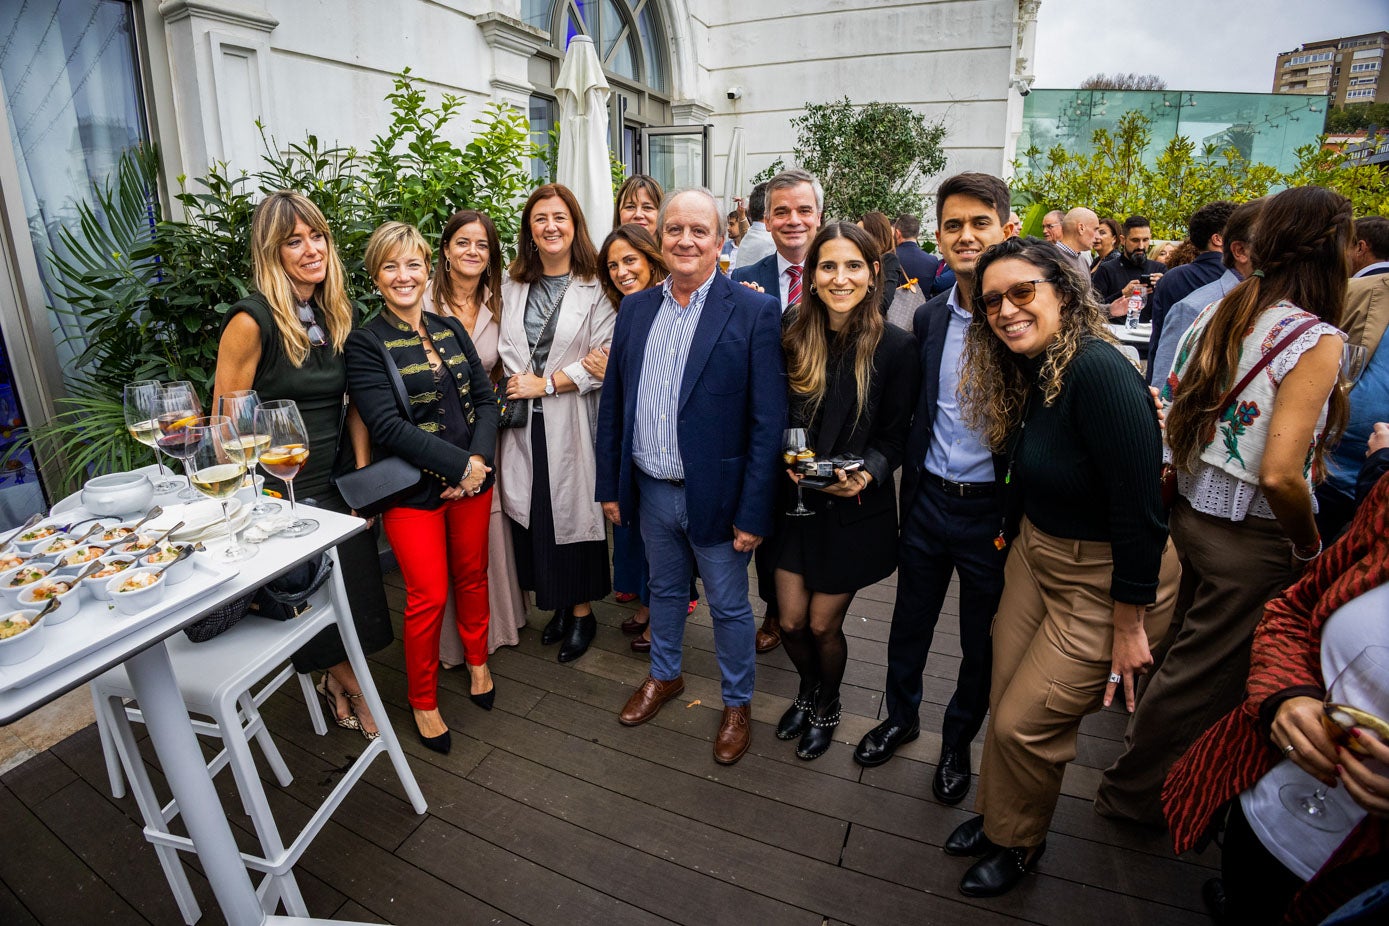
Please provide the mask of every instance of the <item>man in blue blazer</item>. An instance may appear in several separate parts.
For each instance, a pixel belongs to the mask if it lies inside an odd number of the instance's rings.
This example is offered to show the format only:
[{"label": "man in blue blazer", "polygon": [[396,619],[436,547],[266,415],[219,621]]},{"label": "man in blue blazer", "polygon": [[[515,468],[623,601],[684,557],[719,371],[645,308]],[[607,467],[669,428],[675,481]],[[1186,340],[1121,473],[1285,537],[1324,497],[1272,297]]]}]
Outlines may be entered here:
[{"label": "man in blue blazer", "polygon": [[[804,264],[811,244],[819,230],[822,220],[824,196],[822,186],[813,175],[803,170],[792,169],[781,172],[766,183],[766,223],[776,248],[772,254],[750,265],[737,267],[732,274],[733,283],[755,283],[764,293],[777,297],[783,313],[799,300],[800,291],[811,282],[804,278]],[[766,617],[757,634],[757,653],[768,652],[780,643],[779,613],[774,590],[775,565],[772,561],[770,550],[761,550],[756,558],[759,597],[766,603]]]},{"label": "man in blue blazer", "polygon": [[982,173],[963,173],[947,179],[937,191],[938,241],[943,258],[957,276],[955,286],[918,308],[913,324],[921,353],[923,375],[902,468],[898,585],[889,638],[885,720],[863,737],[855,752],[855,760],[866,767],[888,762],[898,746],[918,737],[923,673],[952,573],[960,579],[959,632],[962,657],[956,686],[942,723],[942,749],[931,789],[938,800],[951,805],[961,802],[970,788],[970,747],[987,714],[991,677],[991,625],[1002,592],[1005,553],[993,544],[1002,522],[1002,462],[964,422],[959,394],[959,366],[966,331],[972,323],[971,301],[975,263],[984,250],[1016,233],[1009,216],[1009,191],[1001,179]]},{"label": "man in blue blazer", "polygon": [[717,271],[724,228],[716,199],[706,190],[688,190],[666,198],[657,225],[670,277],[661,286],[624,298],[612,341],[598,418],[596,499],[612,524],[639,524],[650,569],[651,672],[627,703],[618,719],[627,726],[643,723],[683,690],[681,652],[692,567],[697,562],[712,617],[725,708],[713,751],[717,762],[730,765],[742,756],[750,744],[749,708],[754,685],[756,624],[748,597],[747,567],[752,553],[773,530],[774,485],[781,470],[780,448],[787,415],[787,391],[778,306],[773,298],[734,284]]}]

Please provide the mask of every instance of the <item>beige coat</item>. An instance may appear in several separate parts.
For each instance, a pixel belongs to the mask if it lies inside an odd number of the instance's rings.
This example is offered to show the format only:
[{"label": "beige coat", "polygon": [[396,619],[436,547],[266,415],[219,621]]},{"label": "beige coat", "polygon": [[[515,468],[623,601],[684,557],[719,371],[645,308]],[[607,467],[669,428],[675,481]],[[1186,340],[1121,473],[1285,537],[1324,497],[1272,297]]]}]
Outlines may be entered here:
[{"label": "beige coat", "polygon": [[[578,390],[543,399],[545,435],[551,464],[549,479],[556,540],[559,544],[606,540],[606,528],[600,505],[595,500],[595,471],[594,438],[600,381],[584,370],[580,361],[594,348],[610,345],[616,313],[596,280],[585,282],[575,277],[552,324],[555,333],[543,375],[548,377],[562,371],[578,386]],[[528,415],[526,427],[503,430],[499,439],[502,503],[506,515],[524,527],[530,528],[532,473],[530,429],[537,416]],[[530,354],[523,321],[530,286],[507,280],[503,284],[503,304],[499,351],[505,376],[523,371]]]},{"label": "beige coat", "polygon": [[1345,310],[1340,328],[1348,334],[1350,343],[1364,345],[1370,358],[1374,354],[1389,322],[1389,273],[1350,279],[1348,286]]}]

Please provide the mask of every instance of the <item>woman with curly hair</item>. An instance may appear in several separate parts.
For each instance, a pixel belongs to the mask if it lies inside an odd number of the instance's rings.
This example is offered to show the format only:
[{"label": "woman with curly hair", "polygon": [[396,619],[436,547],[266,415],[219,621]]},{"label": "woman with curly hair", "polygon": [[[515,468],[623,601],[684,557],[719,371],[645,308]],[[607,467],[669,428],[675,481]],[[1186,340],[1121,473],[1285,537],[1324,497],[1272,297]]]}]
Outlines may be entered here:
[{"label": "woman with curly hair", "polygon": [[1137,677],[1152,663],[1151,649],[1163,638],[1173,611],[1179,577],[1177,558],[1168,537],[1159,491],[1160,435],[1155,409],[1138,372],[1118,351],[1083,274],[1050,242],[1017,238],[993,246],[978,259],[972,324],[966,335],[960,388],[966,420],[994,452],[1007,456],[1005,520],[997,543],[1013,542],[1005,567],[1004,591],[994,623],[990,720],[984,745],[975,818],[959,826],[944,844],[946,854],[984,857],[966,872],[959,889],[969,896],[996,896],[1012,889],[1042,854],[1066,764],[1075,757],[1078,727],[1084,716],[1110,704],[1118,690],[1132,711]]},{"label": "woman with curly hair", "polygon": [[1126,733],[1127,750],[1103,776],[1095,807],[1103,815],[1163,826],[1159,796],[1166,771],[1199,734],[1240,703],[1248,671],[1252,633],[1267,603],[1293,582],[1323,548],[1313,514],[1312,485],[1324,475],[1325,444],[1343,429],[1348,403],[1336,384],[1344,336],[1337,328],[1345,298],[1352,217],[1350,201],[1326,188],[1311,186],[1287,190],[1265,201],[1251,245],[1254,272],[1217,303],[1205,308],[1181,340],[1163,395],[1171,403],[1165,430],[1179,493],[1170,515],[1172,535],[1181,555],[1183,578],[1175,631]]}]

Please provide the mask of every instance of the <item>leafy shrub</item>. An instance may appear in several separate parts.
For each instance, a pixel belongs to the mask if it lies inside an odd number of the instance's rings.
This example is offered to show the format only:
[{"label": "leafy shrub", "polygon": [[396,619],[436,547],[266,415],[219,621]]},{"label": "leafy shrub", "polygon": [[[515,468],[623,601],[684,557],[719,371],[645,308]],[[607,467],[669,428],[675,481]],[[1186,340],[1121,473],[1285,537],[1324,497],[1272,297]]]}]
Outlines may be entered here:
[{"label": "leafy shrub", "polygon": [[270,191],[287,188],[302,192],[324,211],[348,274],[349,294],[363,320],[376,312],[380,300],[366,274],[362,255],[371,232],[385,220],[413,222],[433,244],[451,212],[466,207],[489,212],[508,251],[517,235],[518,201],[530,187],[529,161],[533,151],[526,118],[509,107],[493,104],[484,109],[467,144],[461,148],[444,136],[463,104],[448,94],[432,107],[407,70],[397,77],[391,94],[392,122],[365,150],[323,144],[313,135],[280,151],[262,127],[265,163],[253,174],[220,163],[191,183],[179,177],[183,221],[156,220],[157,154],[150,148],[128,151],[92,203],[78,206],[79,225],[59,232],[68,258],[50,255],[57,311],[76,315],[85,331],[84,345],[67,377],[69,397],[58,400],[55,418],[20,435],[9,455],[36,443],[43,458],[55,461],[68,487],[89,475],[152,462],[152,453],[126,434],[121,406],[124,383],[139,379],[190,380],[204,398],[210,397],[222,321],[229,307],[253,289],[249,245],[250,218],[257,202]]}]

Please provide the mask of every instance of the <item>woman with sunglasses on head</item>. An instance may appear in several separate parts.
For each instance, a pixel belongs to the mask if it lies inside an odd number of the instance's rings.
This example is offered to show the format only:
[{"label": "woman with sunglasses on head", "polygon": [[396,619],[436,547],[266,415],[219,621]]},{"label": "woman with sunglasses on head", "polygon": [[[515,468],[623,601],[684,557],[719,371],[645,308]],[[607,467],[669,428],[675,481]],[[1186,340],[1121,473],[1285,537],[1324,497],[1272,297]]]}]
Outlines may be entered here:
[{"label": "woman with sunglasses on head", "polygon": [[499,351],[506,381],[506,404],[519,403],[527,411],[524,426],[505,429],[500,438],[503,506],[511,524],[521,586],[535,594],[536,607],[555,612],[540,636],[543,644],[561,643],[557,660],[567,663],[584,654],[597,633],[590,602],[605,597],[610,589],[606,519],[594,498],[596,479],[594,436],[599,380],[581,362],[593,349],[610,345],[616,312],[600,286],[598,259],[575,195],[564,185],[550,184],[533,190],[522,212],[516,256],[504,287]]},{"label": "woman with sunglasses on head", "polygon": [[[228,309],[218,349],[212,409],[221,395],[254,388],[262,403],[283,398],[296,401],[314,451],[294,482],[297,496],[327,510],[349,511],[331,480],[334,474],[367,462],[356,453],[365,450],[365,434],[354,408],[344,412],[347,373],[343,347],[353,324],[353,310],[345,289],[345,274],[324,215],[308,198],[286,189],[271,194],[257,206],[251,221],[251,257],[256,291]],[[363,653],[371,653],[386,647],[393,639],[374,533],[367,530],[337,545],[341,570]],[[377,735],[377,727],[364,701],[336,628],[326,629],[293,655],[297,672],[325,671],[318,688],[334,721],[341,727],[361,731],[369,740]],[[266,487],[284,494],[285,485],[267,472]]]},{"label": "woman with sunglasses on head", "polygon": [[[494,379],[500,375],[498,347],[501,313],[502,257],[500,241],[494,223],[486,213],[473,210],[454,212],[443,228],[433,277],[424,294],[424,310],[459,322],[468,333],[484,367]],[[527,607],[516,577],[509,522],[502,511],[500,493],[493,491],[489,523],[487,576],[490,617],[488,624],[487,653],[492,653],[500,646],[518,644],[518,629],[525,624]],[[468,664],[459,635],[447,632],[441,633],[439,659],[446,670],[467,664],[471,675],[469,696],[486,710],[491,708],[493,685],[488,666]],[[443,618],[443,627],[454,627],[456,604],[450,591]]]},{"label": "woman with sunglasses on head", "polygon": [[966,420],[993,451],[1008,458],[1004,519],[997,543],[1009,544],[1004,590],[994,623],[989,723],[985,739],[975,817],[958,827],[943,846],[947,855],[983,857],[964,874],[959,890],[969,896],[994,896],[1010,891],[1041,856],[1067,762],[1074,758],[1080,720],[1119,696],[1133,710],[1136,680],[1152,662],[1151,650],[1164,636],[1175,604],[1180,569],[1168,536],[1159,488],[1161,445],[1158,418],[1141,376],[1117,349],[1085,276],[1052,243],[1017,237],[993,246],[977,260],[973,323],[967,332],[960,387]]},{"label": "woman with sunglasses on head", "polygon": [[[388,221],[374,231],[364,252],[365,265],[385,304],[378,316],[350,336],[346,345],[349,385],[377,456],[394,456],[417,467],[422,475],[417,487],[381,515],[384,528],[399,564],[406,591],[403,635],[408,699],[421,744],[443,754],[451,748],[451,731],[439,713],[437,692],[439,640],[450,586],[456,603],[455,624],[450,630],[460,637],[475,685],[485,673],[489,616],[488,577],[488,532],[498,411],[491,380],[461,323],[423,310],[423,298],[431,257],[429,245],[414,225]],[[490,688],[472,700],[490,708]]]},{"label": "woman with sunglasses on head", "polygon": [[[896,567],[897,517],[893,473],[900,465],[921,377],[915,339],[905,330],[886,324],[879,303],[881,297],[879,251],[868,232],[841,221],[825,226],[811,243],[806,262],[809,286],[798,308],[787,314],[782,340],[790,388],[789,427],[806,429],[806,444],[820,459],[853,458],[863,462],[848,469],[835,467],[833,482],[811,491],[798,486],[800,476],[789,472],[784,484],[774,540],[775,576],[782,642],[799,675],[798,695],[777,725],[777,738],[798,741],[796,756],[810,761],[828,750],[840,716],[839,692],[847,661],[847,641],[843,631],[844,616],[857,591],[890,575]],[[799,494],[810,516],[790,516]]]}]

